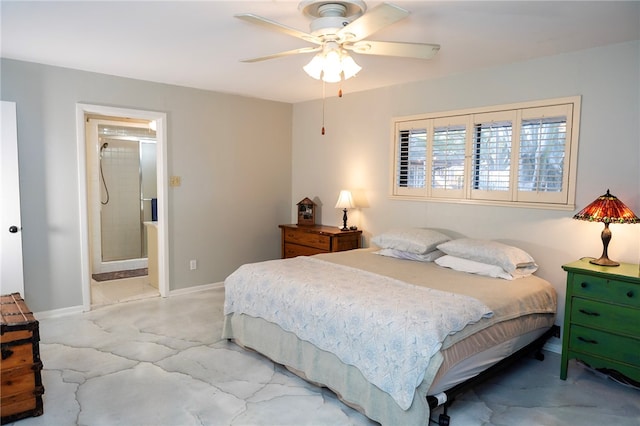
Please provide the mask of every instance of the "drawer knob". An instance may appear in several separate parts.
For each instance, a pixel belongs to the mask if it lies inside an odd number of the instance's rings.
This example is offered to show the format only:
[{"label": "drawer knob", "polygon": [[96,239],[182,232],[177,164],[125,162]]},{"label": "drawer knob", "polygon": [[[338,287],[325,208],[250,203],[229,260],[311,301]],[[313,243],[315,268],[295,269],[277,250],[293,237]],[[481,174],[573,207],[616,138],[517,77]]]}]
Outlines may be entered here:
[{"label": "drawer knob", "polygon": [[597,344],[598,342],[596,340],[585,338],[581,336],[579,336],[578,339],[579,340],[586,343],[593,344]]},{"label": "drawer knob", "polygon": [[586,282],[582,282],[581,285],[582,288],[586,288],[588,285],[588,283]]},{"label": "drawer knob", "polygon": [[630,290],[626,293],[627,297],[632,298],[634,295],[633,291],[631,290]]},{"label": "drawer knob", "polygon": [[578,311],[586,315],[591,316],[599,316],[601,315],[597,312],[593,312],[582,309],[581,309]]}]

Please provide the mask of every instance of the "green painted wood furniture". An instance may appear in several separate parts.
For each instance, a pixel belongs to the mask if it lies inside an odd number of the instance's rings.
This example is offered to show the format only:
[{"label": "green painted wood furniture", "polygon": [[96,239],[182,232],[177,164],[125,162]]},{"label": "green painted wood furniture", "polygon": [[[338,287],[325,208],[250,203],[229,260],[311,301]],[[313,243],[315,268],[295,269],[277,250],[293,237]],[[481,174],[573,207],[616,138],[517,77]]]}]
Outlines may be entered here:
[{"label": "green painted wood furniture", "polygon": [[594,368],[614,370],[635,381],[640,382],[640,270],[638,264],[623,263],[617,267],[607,267],[589,264],[590,257],[561,266],[567,273],[567,281],[560,378],[566,380],[569,359],[579,359]]}]

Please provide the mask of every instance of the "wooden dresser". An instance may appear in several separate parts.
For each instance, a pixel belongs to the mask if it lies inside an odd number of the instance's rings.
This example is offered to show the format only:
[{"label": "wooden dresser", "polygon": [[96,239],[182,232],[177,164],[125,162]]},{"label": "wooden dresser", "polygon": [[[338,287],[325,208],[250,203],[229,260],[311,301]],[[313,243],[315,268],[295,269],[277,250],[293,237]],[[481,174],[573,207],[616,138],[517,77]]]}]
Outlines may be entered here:
[{"label": "wooden dresser", "polygon": [[0,335],[1,353],[0,378],[1,384],[0,401],[1,423],[6,424],[27,417],[43,415],[43,406],[42,395],[44,391],[41,379],[42,364],[40,360],[39,347],[39,325],[18,292],[0,296]]},{"label": "wooden dresser", "polygon": [[361,230],[357,230],[341,231],[339,227],[335,227],[320,225],[302,225],[288,224],[286,225],[279,225],[282,231],[281,243],[282,245],[282,258],[289,258],[304,255],[304,256],[325,253],[356,249],[361,247]]},{"label": "wooden dresser", "polygon": [[578,359],[597,369],[614,370],[635,381],[640,383],[640,281],[639,264],[622,264],[617,267],[607,267],[590,264],[588,258],[562,266],[567,273],[567,284],[560,378],[564,380],[567,376],[568,361],[573,358]]}]

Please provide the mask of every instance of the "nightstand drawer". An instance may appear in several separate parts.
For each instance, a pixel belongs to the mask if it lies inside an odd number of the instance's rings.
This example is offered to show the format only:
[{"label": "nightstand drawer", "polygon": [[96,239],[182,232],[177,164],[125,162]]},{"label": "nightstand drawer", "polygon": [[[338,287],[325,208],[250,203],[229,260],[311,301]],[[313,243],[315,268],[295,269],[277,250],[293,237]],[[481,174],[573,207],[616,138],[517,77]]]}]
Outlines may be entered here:
[{"label": "nightstand drawer", "polygon": [[613,303],[628,305],[633,307],[640,308],[640,287],[636,284],[619,281],[614,281],[599,277],[581,274],[574,274],[572,286],[573,295],[587,298],[603,300]]},{"label": "nightstand drawer", "polygon": [[634,336],[640,336],[640,310],[581,298],[574,298],[571,305],[571,323],[582,325],[604,330],[608,330],[620,334],[624,334]]},{"label": "nightstand drawer", "polygon": [[640,340],[633,338],[615,335],[605,331],[601,331],[575,325],[571,325],[569,348],[573,351],[596,355],[601,357],[618,361],[633,365],[640,365]]},{"label": "nightstand drawer", "polygon": [[282,258],[287,258],[299,256],[308,256],[323,253],[336,252],[360,248],[360,244],[362,231],[358,230],[352,230],[342,231],[341,228],[322,225],[309,225],[301,226],[290,224],[278,225],[281,229],[281,236]]},{"label": "nightstand drawer", "polygon": [[326,253],[327,251],[311,247],[294,244],[286,244],[284,251],[284,258],[288,258],[300,256],[309,256],[322,253]]},{"label": "nightstand drawer", "polygon": [[331,241],[330,236],[320,234],[316,233],[305,232],[301,230],[286,230],[284,233],[284,238],[285,242],[298,244],[316,248],[326,251],[330,251]]},{"label": "nightstand drawer", "polygon": [[334,244],[332,248],[333,251],[343,251],[355,249],[359,248],[360,244],[360,238],[361,238],[359,234],[354,234],[350,235],[345,235],[344,237],[335,239]]}]

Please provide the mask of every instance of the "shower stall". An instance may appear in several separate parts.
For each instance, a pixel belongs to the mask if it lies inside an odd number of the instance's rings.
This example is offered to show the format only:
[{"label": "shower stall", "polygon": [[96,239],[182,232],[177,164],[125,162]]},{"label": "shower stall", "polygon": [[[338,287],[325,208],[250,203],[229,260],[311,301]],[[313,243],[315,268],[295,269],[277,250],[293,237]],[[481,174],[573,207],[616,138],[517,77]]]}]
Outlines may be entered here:
[{"label": "shower stall", "polygon": [[147,268],[147,228],[144,223],[155,221],[156,179],[156,134],[149,122],[119,121],[101,117],[87,119],[87,155],[89,200],[91,264],[92,274]]}]

